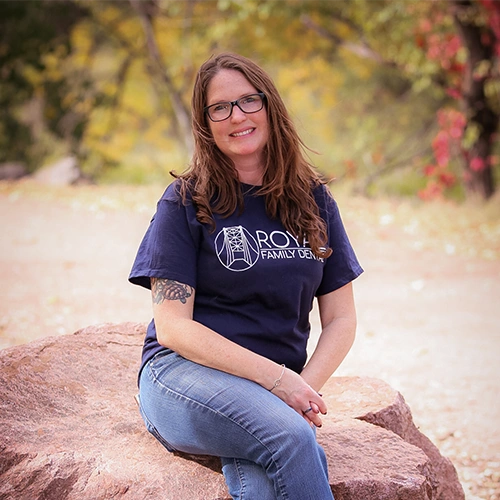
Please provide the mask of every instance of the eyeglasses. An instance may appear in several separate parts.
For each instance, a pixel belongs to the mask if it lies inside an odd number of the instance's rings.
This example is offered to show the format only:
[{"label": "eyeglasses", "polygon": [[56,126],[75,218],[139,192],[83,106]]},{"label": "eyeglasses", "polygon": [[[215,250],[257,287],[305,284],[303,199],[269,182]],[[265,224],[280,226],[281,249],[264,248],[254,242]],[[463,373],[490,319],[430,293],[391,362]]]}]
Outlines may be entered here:
[{"label": "eyeglasses", "polygon": [[263,108],[265,95],[264,93],[257,93],[242,97],[239,99],[234,101],[222,102],[207,106],[204,109],[212,122],[219,122],[228,119],[231,115],[235,104],[243,113],[248,114],[255,113],[259,111]]}]

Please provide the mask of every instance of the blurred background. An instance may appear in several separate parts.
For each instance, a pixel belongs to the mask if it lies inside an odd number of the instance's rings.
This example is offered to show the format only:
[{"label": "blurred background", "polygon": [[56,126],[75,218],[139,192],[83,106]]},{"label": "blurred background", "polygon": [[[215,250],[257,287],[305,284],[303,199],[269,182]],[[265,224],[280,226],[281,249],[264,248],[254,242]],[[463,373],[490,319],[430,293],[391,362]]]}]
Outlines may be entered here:
[{"label": "blurred background", "polygon": [[465,1],[293,0],[200,0],[54,1],[1,1],[0,6],[0,163],[14,164],[30,173],[63,157],[73,157],[86,178],[95,182],[148,183],[166,179],[170,169],[183,170],[189,159],[192,146],[190,127],[190,95],[196,68],[212,54],[228,49],[255,59],[271,73],[307,144],[314,152],[312,160],[327,177],[349,182],[354,190],[367,195],[390,194],[431,198],[443,195],[459,201],[473,195],[488,199],[497,189],[500,168],[498,130],[500,111],[500,5],[494,0]]},{"label": "blurred background", "polygon": [[[468,500],[500,500],[500,196],[498,186],[500,179],[500,0],[435,0],[113,0],[1,0],[0,5],[0,290],[0,349],[52,335],[68,334],[95,323],[151,320],[149,293],[127,283],[127,276],[140,241],[173,169],[179,173],[187,167],[191,154],[190,99],[195,73],[202,62],[220,51],[234,51],[254,59],[271,74],[307,146],[310,159],[329,181],[350,237],[366,273],[354,282],[359,321],[357,340],[337,375],[380,377],[402,393],[411,407],[416,424],[455,464]],[[312,320],[312,348],[320,329],[315,311]]]}]

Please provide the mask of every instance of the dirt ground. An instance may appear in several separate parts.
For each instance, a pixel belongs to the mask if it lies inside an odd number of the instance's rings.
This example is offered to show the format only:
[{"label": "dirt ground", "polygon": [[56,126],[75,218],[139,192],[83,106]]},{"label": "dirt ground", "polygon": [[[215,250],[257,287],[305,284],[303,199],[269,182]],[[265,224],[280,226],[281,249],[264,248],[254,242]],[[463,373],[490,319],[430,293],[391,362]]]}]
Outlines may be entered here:
[{"label": "dirt ground", "polygon": [[[365,272],[354,284],[359,322],[356,343],[337,374],[380,377],[403,394],[411,408],[417,425],[455,465],[468,500],[500,500],[500,198],[495,199],[488,207],[454,205],[442,202],[423,205],[414,202],[389,200],[368,200],[339,193],[338,198],[344,221]],[[2,230],[2,244],[0,248],[1,295],[0,308],[0,349],[46,336],[68,334],[88,325],[106,322],[149,321],[151,312],[149,293],[127,283],[127,276],[136,250],[164,187],[46,187],[25,181],[0,184],[0,226]],[[313,314],[313,338],[318,334],[318,318]]]}]

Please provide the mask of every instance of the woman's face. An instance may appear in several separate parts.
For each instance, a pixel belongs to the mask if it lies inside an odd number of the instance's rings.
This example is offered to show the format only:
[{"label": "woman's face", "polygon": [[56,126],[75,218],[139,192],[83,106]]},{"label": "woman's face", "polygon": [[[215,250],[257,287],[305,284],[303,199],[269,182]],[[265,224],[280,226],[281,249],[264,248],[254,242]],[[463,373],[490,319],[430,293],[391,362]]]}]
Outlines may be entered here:
[{"label": "woman's face", "polygon": [[[268,139],[268,124],[266,106],[256,113],[246,114],[234,104],[231,116],[224,121],[213,122],[207,117],[213,137],[218,148],[234,162],[236,168],[252,166],[262,168],[262,154]],[[222,102],[231,102],[248,95],[258,93],[257,89],[237,70],[223,69],[218,72],[209,83],[207,95],[207,106]]]}]

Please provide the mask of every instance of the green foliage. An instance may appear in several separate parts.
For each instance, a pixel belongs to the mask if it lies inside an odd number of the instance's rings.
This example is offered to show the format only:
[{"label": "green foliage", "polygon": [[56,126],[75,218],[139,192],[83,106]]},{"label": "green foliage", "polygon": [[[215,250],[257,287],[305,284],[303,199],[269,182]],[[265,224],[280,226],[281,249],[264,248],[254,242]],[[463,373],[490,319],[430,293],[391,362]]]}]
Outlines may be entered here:
[{"label": "green foliage", "polygon": [[[422,167],[430,160],[436,110],[452,100],[444,91],[445,74],[439,60],[430,58],[418,37],[429,28],[428,21],[439,18],[437,40],[454,32],[453,21],[444,2],[409,2],[402,0],[287,0],[182,0],[90,2],[84,0],[58,1],[31,0],[20,2],[0,2],[0,61],[3,78],[0,82],[0,160],[24,160],[36,169],[48,158],[70,152],[78,156],[86,174],[104,182],[127,182],[142,183],[169,180],[169,170],[183,171],[189,160],[189,140],[180,122],[189,118],[190,95],[197,67],[212,54],[228,49],[258,60],[272,75],[307,145],[320,154],[309,153],[312,162],[327,176],[345,180],[363,192],[414,195],[423,185]],[[160,58],[156,61],[144,29],[144,20],[149,21]],[[499,95],[498,80],[492,80],[486,90],[493,98]],[[465,133],[464,142],[475,139],[472,127]],[[459,51],[456,55],[458,63],[467,56]],[[476,71],[487,71],[485,64]]]},{"label": "green foliage", "polygon": [[380,179],[377,183],[373,183],[367,190],[367,194],[373,197],[377,197],[381,195],[400,197],[416,197],[419,191],[425,187],[426,182],[418,169],[410,166],[403,169],[396,170]]},{"label": "green foliage", "polygon": [[44,2],[27,0],[20,2],[7,1],[0,4],[0,65],[2,78],[0,84],[0,161],[22,161],[34,169],[40,159],[49,156],[51,150],[64,149],[66,127],[61,124],[69,116],[62,103],[62,95],[68,90],[68,84],[54,61],[65,57],[69,49],[69,34],[73,26],[85,16],[85,11],[71,2]]}]

